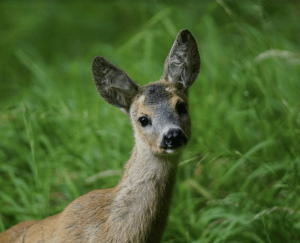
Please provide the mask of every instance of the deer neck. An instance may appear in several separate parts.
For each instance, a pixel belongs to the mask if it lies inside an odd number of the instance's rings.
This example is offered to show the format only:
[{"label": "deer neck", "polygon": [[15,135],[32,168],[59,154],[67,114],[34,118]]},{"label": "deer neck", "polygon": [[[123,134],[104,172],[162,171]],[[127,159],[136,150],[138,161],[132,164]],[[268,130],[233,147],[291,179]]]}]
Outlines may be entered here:
[{"label": "deer neck", "polygon": [[109,222],[115,226],[120,225],[113,230],[119,229],[119,232],[114,234],[119,238],[120,242],[159,242],[167,219],[169,206],[172,193],[172,189],[175,182],[178,156],[166,157],[154,155],[149,149],[142,146],[135,145],[131,157],[125,166],[125,170],[122,178],[116,188],[116,195],[110,211]]}]

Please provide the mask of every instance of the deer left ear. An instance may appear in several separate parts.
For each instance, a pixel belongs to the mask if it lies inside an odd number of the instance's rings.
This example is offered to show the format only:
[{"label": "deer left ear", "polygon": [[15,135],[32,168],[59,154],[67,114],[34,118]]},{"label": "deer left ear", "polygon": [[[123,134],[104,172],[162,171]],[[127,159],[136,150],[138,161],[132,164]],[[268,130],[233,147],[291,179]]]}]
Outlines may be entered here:
[{"label": "deer left ear", "polygon": [[200,70],[200,56],[198,51],[197,44],[192,34],[187,30],[181,30],[178,34],[175,40],[168,56],[165,62],[165,69],[162,78],[171,82],[181,82],[184,86],[185,89],[189,88],[194,82],[197,77]]}]

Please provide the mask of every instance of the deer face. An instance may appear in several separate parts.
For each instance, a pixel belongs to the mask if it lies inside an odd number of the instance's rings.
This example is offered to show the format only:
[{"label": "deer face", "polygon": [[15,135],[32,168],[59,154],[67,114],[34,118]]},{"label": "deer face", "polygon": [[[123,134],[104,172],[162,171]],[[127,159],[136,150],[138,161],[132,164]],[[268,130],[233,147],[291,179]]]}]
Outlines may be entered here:
[{"label": "deer face", "polygon": [[197,47],[196,41],[190,32],[186,30],[181,30],[178,35],[165,62],[165,69],[162,78],[158,81],[141,87],[132,80],[120,69],[102,57],[95,57],[92,64],[92,73],[97,90],[105,101],[119,108],[130,117],[135,133],[136,144],[144,148],[149,148],[154,154],[175,154],[174,152],[187,143],[190,135],[190,122],[187,99],[188,88],[193,84],[199,72],[200,66],[200,58]]},{"label": "deer face", "polygon": [[186,144],[190,135],[190,120],[188,112],[188,108],[187,99],[183,85],[179,82],[171,83],[165,80],[161,80],[154,83],[149,84],[140,88],[130,109],[130,116],[134,130],[136,142],[150,148],[153,153],[158,154],[172,154],[181,147]]}]

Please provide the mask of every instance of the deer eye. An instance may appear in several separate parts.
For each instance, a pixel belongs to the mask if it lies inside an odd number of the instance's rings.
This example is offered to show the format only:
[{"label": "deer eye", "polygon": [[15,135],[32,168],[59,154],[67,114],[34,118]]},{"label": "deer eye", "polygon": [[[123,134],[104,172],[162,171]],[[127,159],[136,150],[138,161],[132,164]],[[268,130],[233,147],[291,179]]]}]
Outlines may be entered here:
[{"label": "deer eye", "polygon": [[144,127],[148,125],[149,124],[151,124],[150,119],[148,117],[144,116],[140,117],[138,120],[141,124],[142,127]]},{"label": "deer eye", "polygon": [[178,103],[176,107],[178,114],[181,116],[185,114],[187,114],[187,104],[185,103]]}]

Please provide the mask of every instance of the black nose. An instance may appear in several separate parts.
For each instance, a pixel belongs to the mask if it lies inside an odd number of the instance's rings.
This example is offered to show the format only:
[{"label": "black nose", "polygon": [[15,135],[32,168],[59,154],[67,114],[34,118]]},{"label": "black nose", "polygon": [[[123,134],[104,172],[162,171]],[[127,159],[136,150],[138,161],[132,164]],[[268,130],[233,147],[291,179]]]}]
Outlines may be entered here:
[{"label": "black nose", "polygon": [[182,131],[183,130],[177,129],[170,129],[163,137],[162,142],[160,147],[166,149],[170,149],[178,147],[186,143],[187,142],[187,138]]}]

